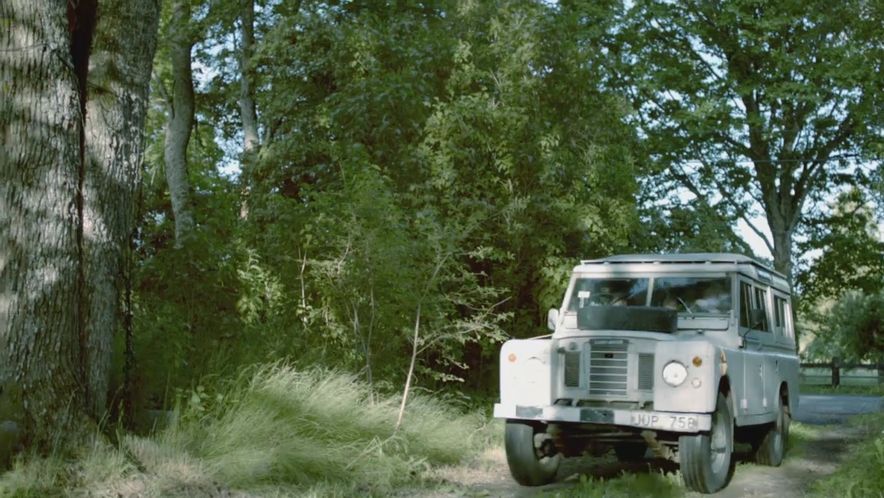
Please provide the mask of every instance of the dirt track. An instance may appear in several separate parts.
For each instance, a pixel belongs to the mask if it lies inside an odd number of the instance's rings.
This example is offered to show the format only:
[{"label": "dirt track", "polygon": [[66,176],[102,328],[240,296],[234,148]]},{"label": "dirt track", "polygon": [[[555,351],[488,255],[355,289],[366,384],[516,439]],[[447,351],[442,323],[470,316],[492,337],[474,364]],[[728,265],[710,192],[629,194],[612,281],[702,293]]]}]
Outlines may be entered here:
[{"label": "dirt track", "polygon": [[[844,421],[850,416],[858,413],[881,412],[883,398],[828,396],[804,396],[802,406],[795,415],[797,420],[806,424],[826,423],[817,427],[816,434],[796,450],[790,450],[782,466],[776,468],[759,466],[748,462],[746,453],[737,452],[736,456],[738,464],[733,479],[727,488],[714,495],[686,493],[687,497],[713,496],[725,498],[751,497],[790,498],[802,498],[812,482],[833,472],[839,466],[849,445],[860,437],[859,432],[845,425]],[[408,495],[429,498],[478,497],[511,497],[522,498],[553,495],[558,491],[565,491],[574,486],[579,475],[609,478],[625,473],[668,472],[677,470],[677,465],[666,461],[653,461],[622,465],[610,455],[598,458],[565,459],[554,483],[538,488],[528,488],[517,485],[509,475],[502,448],[489,449],[474,465],[441,470],[435,477],[445,483],[438,487]]]}]

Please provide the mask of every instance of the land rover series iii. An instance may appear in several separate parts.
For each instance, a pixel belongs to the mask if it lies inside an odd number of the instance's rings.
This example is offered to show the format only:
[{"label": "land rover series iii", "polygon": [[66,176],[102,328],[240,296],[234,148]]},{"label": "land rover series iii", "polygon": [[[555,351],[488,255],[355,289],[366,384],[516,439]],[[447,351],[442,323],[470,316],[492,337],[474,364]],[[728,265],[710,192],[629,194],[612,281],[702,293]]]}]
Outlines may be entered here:
[{"label": "land rover series iii", "polygon": [[796,351],[789,285],[784,276],[743,255],[698,253],[666,255],[623,255],[582,262],[574,268],[561,308],[548,311],[549,336],[505,342],[500,353],[500,402],[494,405],[494,417],[505,419],[505,446],[510,472],[521,485],[536,486],[553,481],[562,458],[587,454],[600,455],[612,449],[619,460],[629,461],[651,455],[678,461],[686,487],[702,493],[713,493],[728,485],[734,469],[734,441],[750,444],[756,462],[777,467],[783,460],[791,415],[798,403],[799,362]]}]

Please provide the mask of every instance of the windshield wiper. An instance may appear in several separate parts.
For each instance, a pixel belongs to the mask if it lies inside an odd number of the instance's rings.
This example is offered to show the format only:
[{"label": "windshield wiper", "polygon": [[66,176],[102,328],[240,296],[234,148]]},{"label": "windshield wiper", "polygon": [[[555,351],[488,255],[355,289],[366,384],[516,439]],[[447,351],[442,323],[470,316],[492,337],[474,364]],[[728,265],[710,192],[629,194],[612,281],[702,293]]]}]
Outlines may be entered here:
[{"label": "windshield wiper", "polygon": [[694,314],[692,310],[680,297],[676,297],[676,298],[681,305],[682,303],[682,305],[690,315],[693,315]]}]

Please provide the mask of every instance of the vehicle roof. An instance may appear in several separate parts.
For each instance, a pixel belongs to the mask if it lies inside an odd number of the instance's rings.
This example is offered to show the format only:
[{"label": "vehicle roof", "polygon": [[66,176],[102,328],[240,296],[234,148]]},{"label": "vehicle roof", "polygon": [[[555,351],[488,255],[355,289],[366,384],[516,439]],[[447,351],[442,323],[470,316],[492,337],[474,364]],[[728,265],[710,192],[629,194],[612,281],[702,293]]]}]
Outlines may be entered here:
[{"label": "vehicle roof", "polygon": [[580,265],[576,267],[575,271],[589,271],[600,266],[623,266],[623,270],[641,271],[641,267],[631,266],[648,264],[673,265],[671,269],[675,271],[690,270],[697,264],[710,264],[710,270],[736,271],[761,280],[767,280],[782,290],[789,292],[787,280],[785,276],[755,259],[742,254],[730,253],[678,253],[674,254],[632,254],[616,255],[604,258],[591,260],[582,260]]}]

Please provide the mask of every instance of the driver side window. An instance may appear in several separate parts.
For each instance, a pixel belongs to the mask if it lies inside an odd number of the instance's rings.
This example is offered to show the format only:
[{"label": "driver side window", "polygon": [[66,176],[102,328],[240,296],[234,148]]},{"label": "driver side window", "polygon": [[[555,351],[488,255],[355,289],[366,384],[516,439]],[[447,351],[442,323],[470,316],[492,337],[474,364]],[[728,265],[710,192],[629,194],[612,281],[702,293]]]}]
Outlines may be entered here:
[{"label": "driver side window", "polygon": [[[767,293],[766,289],[751,285],[747,282],[740,282],[740,326],[766,332],[770,332],[770,329],[767,312]],[[753,324],[753,314],[756,318]]]},{"label": "driver side window", "polygon": [[750,327],[751,305],[751,286],[745,282],[740,282],[740,326],[748,328]]}]

